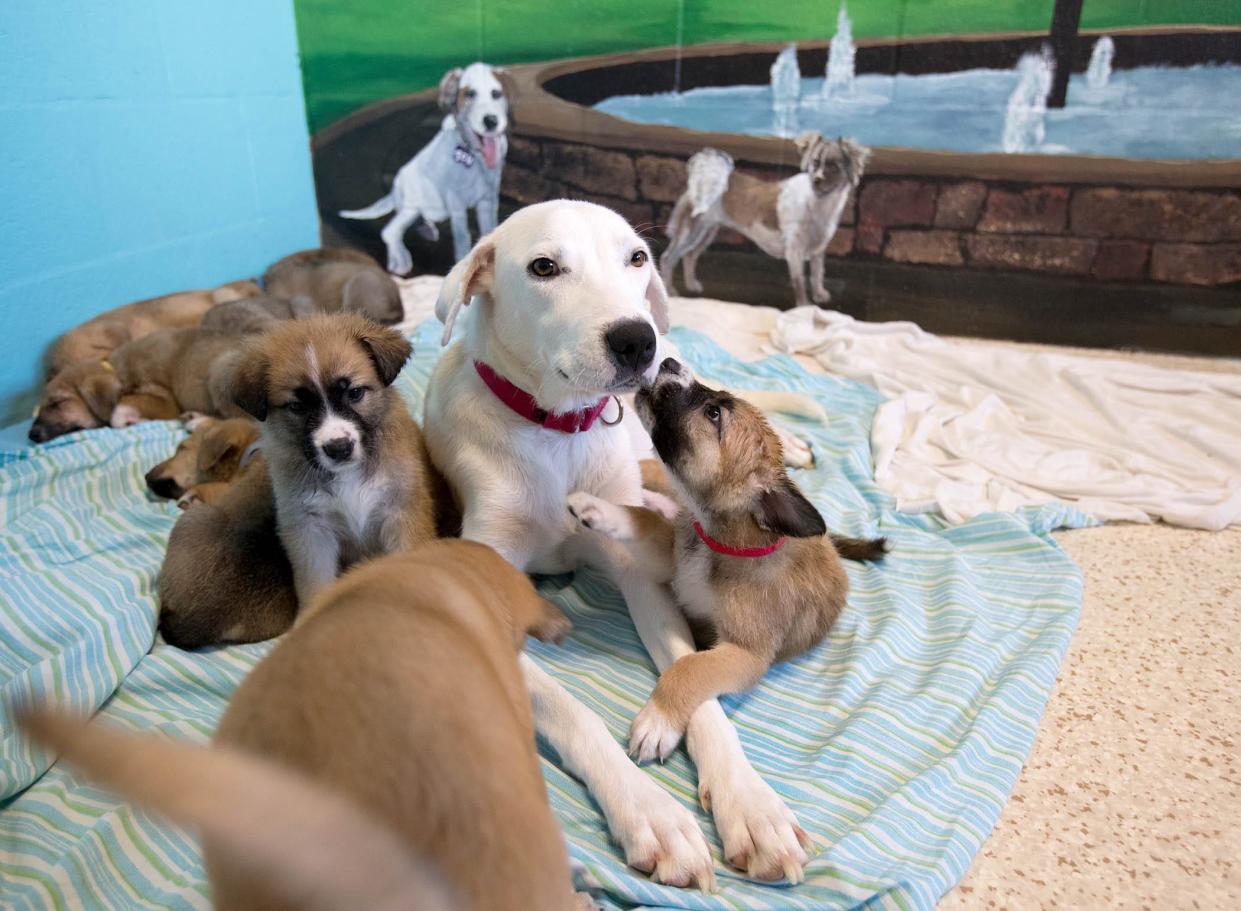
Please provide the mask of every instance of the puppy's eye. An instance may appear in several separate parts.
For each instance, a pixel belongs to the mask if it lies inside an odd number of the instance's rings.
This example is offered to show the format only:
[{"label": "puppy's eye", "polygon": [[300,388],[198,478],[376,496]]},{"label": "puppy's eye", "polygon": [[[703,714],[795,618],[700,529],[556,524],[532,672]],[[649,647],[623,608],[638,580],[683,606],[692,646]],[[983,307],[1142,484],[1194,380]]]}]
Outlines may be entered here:
[{"label": "puppy's eye", "polygon": [[548,278],[556,276],[560,273],[560,268],[552,259],[545,257],[538,257],[531,261],[528,267],[528,270],[532,276],[539,278]]},{"label": "puppy's eye", "polygon": [[630,259],[630,264],[636,267],[640,267],[645,265],[648,259],[648,255],[645,250],[640,249],[633,252]]},{"label": "puppy's eye", "polygon": [[476,90],[470,88],[466,88],[463,93],[464,97],[468,99],[472,99],[476,97]]},{"label": "puppy's eye", "polygon": [[704,408],[704,414],[714,423],[718,425],[721,418],[721,410],[719,406],[713,403],[708,403]]},{"label": "puppy's eye", "polygon": [[497,100],[502,97],[502,92],[497,89],[493,89],[491,93],[491,97]]},{"label": "puppy's eye", "polygon": [[351,403],[356,403],[362,400],[368,390],[367,387],[361,386],[349,388],[345,395],[346,400]]},{"label": "puppy's eye", "polygon": [[290,414],[299,415],[306,413],[306,406],[299,401],[294,400],[287,403],[284,407]]}]

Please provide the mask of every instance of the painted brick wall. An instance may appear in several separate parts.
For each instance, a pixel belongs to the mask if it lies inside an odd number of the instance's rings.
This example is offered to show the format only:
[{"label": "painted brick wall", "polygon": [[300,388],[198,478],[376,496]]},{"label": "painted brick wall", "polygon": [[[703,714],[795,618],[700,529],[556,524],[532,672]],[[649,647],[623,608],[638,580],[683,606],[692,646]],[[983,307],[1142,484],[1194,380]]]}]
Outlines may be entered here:
[{"label": "painted brick wall", "polygon": [[316,245],[318,230],[291,0],[114,0],[89,4],[76,0],[5,0],[0,5],[0,426],[28,416],[42,377],[45,347],[62,331],[103,310],[136,299],[252,275],[289,250]]}]

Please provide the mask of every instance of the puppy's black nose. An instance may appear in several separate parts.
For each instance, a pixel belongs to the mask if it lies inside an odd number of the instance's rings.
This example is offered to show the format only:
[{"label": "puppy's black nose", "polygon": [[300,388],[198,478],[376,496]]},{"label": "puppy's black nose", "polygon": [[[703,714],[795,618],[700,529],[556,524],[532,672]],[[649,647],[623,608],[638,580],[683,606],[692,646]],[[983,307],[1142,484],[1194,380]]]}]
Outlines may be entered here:
[{"label": "puppy's black nose", "polygon": [[36,422],[32,424],[28,433],[28,438],[31,442],[38,443],[45,442],[48,438],[48,432],[45,426]]},{"label": "puppy's black nose", "polygon": [[645,320],[631,320],[617,324],[607,331],[605,339],[613,360],[618,366],[630,368],[636,372],[644,370],[653,360],[656,349],[656,336],[652,327]]},{"label": "puppy's black nose", "polygon": [[482,122],[485,128],[490,131],[495,130],[498,124],[498,119],[496,115],[492,114],[487,114],[482,118]]},{"label": "puppy's black nose", "polygon": [[167,499],[174,499],[179,497],[183,492],[172,477],[155,475],[155,468],[144,476],[148,487],[156,496]]},{"label": "puppy's black nose", "polygon": [[346,437],[331,439],[322,445],[322,451],[329,458],[338,462],[347,460],[352,454],[354,449],[354,441]]},{"label": "puppy's black nose", "polygon": [[682,370],[681,364],[674,358],[668,357],[661,362],[659,370],[660,373],[669,373],[677,375],[681,374]]}]

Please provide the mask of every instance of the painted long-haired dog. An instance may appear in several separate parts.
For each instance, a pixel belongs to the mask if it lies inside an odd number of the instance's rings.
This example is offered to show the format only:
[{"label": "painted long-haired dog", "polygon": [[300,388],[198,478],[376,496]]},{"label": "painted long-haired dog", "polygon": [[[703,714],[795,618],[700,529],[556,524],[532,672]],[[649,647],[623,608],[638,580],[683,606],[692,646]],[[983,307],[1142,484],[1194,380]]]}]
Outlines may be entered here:
[{"label": "painted long-haired dog", "polygon": [[447,113],[436,136],[397,172],[390,192],[364,209],[340,211],[342,218],[369,219],[395,213],[380,232],[388,251],[388,270],[401,275],[412,270],[412,257],[404,242],[405,231],[412,226],[431,242],[439,238],[437,223],[451,219],[455,260],[462,260],[472,248],[466,211],[473,207],[481,234],[487,234],[497,226],[500,178],[507,149],[508,105],[505,90],[497,76],[499,70],[479,61],[463,69],[457,67],[444,75],[439,86],[439,106]]},{"label": "painted long-haired dog", "polygon": [[[832,141],[815,132],[804,132],[794,141],[801,156],[800,173],[777,183],[734,172],[731,156],[709,147],[693,155],[687,163],[687,187],[673,209],[667,231],[671,242],[661,261],[661,275],[669,291],[673,291],[673,270],[681,261],[687,290],[698,294],[703,288],[696,275],[697,259],[712,242],[721,227],[728,227],[746,236],[768,255],[786,259],[797,304],[826,303],[831,297],[824,285],[824,254],[836,231],[851,190],[859,184],[871,151],[848,137]],[[810,271],[809,297],[806,279],[806,261]]]}]

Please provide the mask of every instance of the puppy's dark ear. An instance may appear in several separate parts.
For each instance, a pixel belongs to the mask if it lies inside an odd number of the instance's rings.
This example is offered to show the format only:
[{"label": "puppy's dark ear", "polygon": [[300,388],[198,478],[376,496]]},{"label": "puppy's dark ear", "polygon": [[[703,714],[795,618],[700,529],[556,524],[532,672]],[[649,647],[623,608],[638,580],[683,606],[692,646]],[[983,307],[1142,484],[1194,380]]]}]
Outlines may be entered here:
[{"label": "puppy's dark ear", "polygon": [[464,70],[460,68],[453,68],[445,73],[439,85],[438,100],[439,107],[444,111],[451,112],[455,110],[460,79]]},{"label": "puppy's dark ear", "polygon": [[232,374],[230,386],[230,397],[236,405],[259,421],[265,421],[268,414],[269,404],[269,372],[270,366],[265,356],[255,351],[248,351],[241,354]]},{"label": "puppy's dark ear", "polygon": [[808,501],[792,482],[786,478],[761,493],[755,515],[758,524],[765,529],[792,537],[816,537],[827,533],[826,525],[818,510]]},{"label": "puppy's dark ear", "polygon": [[80,383],[77,391],[93,416],[105,426],[109,424],[113,410],[119,401],[122,390],[122,385],[114,370],[102,367],[94,370]]},{"label": "puppy's dark ear", "polygon": [[383,386],[389,386],[395,379],[412,352],[412,347],[407,339],[397,331],[367,321],[366,327],[359,332],[358,341],[369,353]]}]

